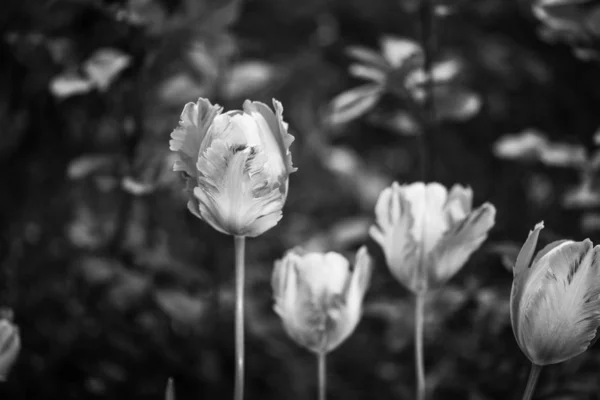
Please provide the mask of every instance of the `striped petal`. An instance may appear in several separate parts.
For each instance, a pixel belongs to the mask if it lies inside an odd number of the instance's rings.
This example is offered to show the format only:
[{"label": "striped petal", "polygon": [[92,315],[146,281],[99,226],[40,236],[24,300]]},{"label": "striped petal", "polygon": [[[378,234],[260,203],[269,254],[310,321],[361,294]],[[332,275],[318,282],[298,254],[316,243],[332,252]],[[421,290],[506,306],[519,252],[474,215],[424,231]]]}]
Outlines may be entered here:
[{"label": "striped petal", "polygon": [[533,281],[527,285],[521,303],[521,317],[519,333],[520,344],[531,361],[539,365],[547,365],[565,361],[584,352],[593,340],[600,323],[600,249],[593,246],[590,240],[579,242],[564,242],[552,249],[537,262],[541,264],[538,268],[542,275]]},{"label": "striped petal", "polygon": [[200,149],[208,131],[214,119],[221,113],[222,109],[219,105],[212,105],[209,100],[201,98],[195,103],[187,103],[185,106],[180,118],[179,126],[171,133],[170,150],[178,153],[180,159],[176,161],[173,167],[174,171],[182,171],[192,177],[197,177],[196,163],[200,153]]},{"label": "striped petal", "polygon": [[279,190],[269,185],[268,178],[263,172],[266,156],[255,147],[229,147],[223,140],[215,140],[212,145],[198,161],[197,166],[200,173],[198,180],[198,186],[194,190],[194,196],[198,199],[200,216],[219,231],[231,235],[255,237],[263,233],[275,225],[281,219],[283,202]]}]

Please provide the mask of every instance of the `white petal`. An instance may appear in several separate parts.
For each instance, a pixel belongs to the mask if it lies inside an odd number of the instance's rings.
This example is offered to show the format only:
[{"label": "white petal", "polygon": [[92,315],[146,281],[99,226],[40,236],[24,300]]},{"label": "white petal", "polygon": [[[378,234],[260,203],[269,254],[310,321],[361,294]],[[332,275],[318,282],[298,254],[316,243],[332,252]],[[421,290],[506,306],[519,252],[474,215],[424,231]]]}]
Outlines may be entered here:
[{"label": "white petal", "polygon": [[442,236],[447,231],[448,227],[443,208],[447,198],[447,191],[445,187],[437,183],[430,183],[426,185],[422,182],[418,182],[402,187],[402,191],[405,197],[411,205],[411,211],[414,221],[412,232],[414,238],[420,244],[424,254],[430,253]]}]

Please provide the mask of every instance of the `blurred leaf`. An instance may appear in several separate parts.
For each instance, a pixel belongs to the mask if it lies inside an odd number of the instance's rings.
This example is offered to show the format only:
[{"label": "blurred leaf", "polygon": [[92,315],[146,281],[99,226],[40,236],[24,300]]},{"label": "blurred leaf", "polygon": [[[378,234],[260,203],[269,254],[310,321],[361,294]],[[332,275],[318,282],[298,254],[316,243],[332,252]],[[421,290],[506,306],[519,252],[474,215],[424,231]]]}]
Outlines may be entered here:
[{"label": "blurred leaf", "polygon": [[119,19],[123,19],[134,25],[143,25],[149,34],[154,35],[160,34],[164,29],[165,23],[167,18],[166,11],[160,2],[156,0],[128,0],[125,9],[118,16]]},{"label": "blurred leaf", "polygon": [[121,264],[120,262],[114,259],[91,256],[87,256],[77,261],[78,267],[85,280],[91,284],[103,284],[108,283],[118,276],[118,269]]},{"label": "blurred leaf", "polygon": [[95,51],[93,55],[84,63],[83,68],[90,79],[100,91],[106,91],[110,85],[118,76],[122,71],[130,65],[131,61],[131,57],[117,49],[109,48],[102,48]]},{"label": "blurred leaf", "polygon": [[116,226],[113,220],[104,216],[100,216],[85,204],[81,204],[75,210],[75,216],[68,226],[68,236],[74,245],[81,248],[96,249],[106,244],[111,238]]},{"label": "blurred leaf", "polygon": [[123,190],[133,195],[137,196],[141,196],[149,194],[155,191],[156,187],[152,184],[144,183],[140,182],[129,176],[127,176],[122,179],[121,186]]},{"label": "blurred leaf", "polygon": [[418,121],[411,113],[404,110],[398,110],[394,112],[381,112],[375,111],[369,115],[369,122],[378,127],[384,128],[394,133],[404,136],[412,136],[420,134],[421,127]]},{"label": "blurred leaf", "polygon": [[118,166],[118,159],[112,155],[91,155],[84,155],[73,160],[69,164],[67,170],[67,176],[71,179],[80,179],[85,178],[92,174],[100,172],[106,173]]},{"label": "blurred leaf", "polygon": [[359,46],[348,46],[346,49],[346,53],[351,57],[362,63],[366,64],[368,66],[373,67],[383,72],[389,68],[388,64],[385,58],[374,50],[365,47]]},{"label": "blurred leaf", "polygon": [[66,72],[56,76],[50,81],[50,91],[56,98],[62,99],[76,95],[88,93],[90,91],[94,88],[94,83],[90,80],[81,76],[75,72]]},{"label": "blurred leaf", "polygon": [[147,294],[148,294],[151,288],[151,280],[148,276],[139,272],[130,270],[125,267],[119,269],[119,276],[110,287],[108,293],[108,297],[115,307],[121,310],[125,310],[131,308]]},{"label": "blurred leaf", "polygon": [[567,208],[591,208],[600,206],[600,191],[596,188],[594,188],[590,179],[585,177],[581,182],[581,183],[565,192],[563,196],[563,206]]},{"label": "blurred leaf", "polygon": [[437,117],[442,120],[447,120],[464,121],[469,119],[476,115],[481,108],[481,98],[475,93],[462,88],[455,88],[451,87],[438,87],[435,91],[435,104]]},{"label": "blurred leaf", "polygon": [[274,79],[277,75],[277,71],[274,65],[258,60],[252,60],[243,62],[235,65],[230,68],[225,78],[221,89],[223,96],[229,99],[242,98],[246,98],[251,96],[268,86]]},{"label": "blurred leaf", "polygon": [[493,150],[495,155],[500,158],[512,160],[529,161],[537,161],[542,148],[546,147],[548,141],[544,135],[535,129],[528,129],[516,134],[510,134],[504,136],[495,142]]},{"label": "blurred leaf", "polygon": [[328,119],[329,123],[333,125],[343,124],[351,121],[363,115],[374,107],[379,100],[382,93],[381,87],[376,84],[368,84],[344,91],[334,98],[330,104],[330,113]]},{"label": "blurred leaf", "polygon": [[202,317],[208,311],[208,305],[205,300],[194,297],[179,290],[172,289],[157,290],[154,295],[155,300],[161,309],[171,318],[178,323],[189,326],[194,326],[198,325]]},{"label": "blurred leaf", "polygon": [[380,43],[384,57],[393,68],[400,68],[407,60],[416,56],[421,60],[423,56],[423,52],[419,44],[412,40],[390,36],[383,36],[380,41]]},{"label": "blurred leaf", "polygon": [[570,167],[579,168],[583,167],[587,160],[586,150],[583,146],[574,144],[553,142],[548,142],[545,146],[541,148],[540,159],[543,163],[549,166],[560,167]]},{"label": "blurred leaf", "polygon": [[385,72],[378,68],[358,63],[350,65],[349,70],[349,74],[357,78],[373,81],[374,83],[383,84],[385,80],[386,76]]},{"label": "blurred leaf", "polygon": [[175,106],[179,106],[191,101],[196,101],[199,97],[203,97],[207,96],[210,90],[210,86],[198,83],[189,73],[179,73],[168,78],[159,85],[159,97],[161,101],[168,105]]},{"label": "blurred leaf", "polygon": [[587,233],[600,231],[600,213],[594,212],[587,212],[582,215],[581,220],[581,228],[583,232]]}]

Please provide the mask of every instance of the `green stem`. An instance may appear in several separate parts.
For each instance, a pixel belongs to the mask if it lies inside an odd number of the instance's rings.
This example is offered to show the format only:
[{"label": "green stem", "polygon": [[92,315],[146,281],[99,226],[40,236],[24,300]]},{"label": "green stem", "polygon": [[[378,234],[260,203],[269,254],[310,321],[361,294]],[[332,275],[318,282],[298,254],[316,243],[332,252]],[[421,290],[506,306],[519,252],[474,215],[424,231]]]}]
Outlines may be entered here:
[{"label": "green stem", "polygon": [[531,369],[523,397],[522,400],[529,400],[531,399],[535,389],[540,373],[542,369],[542,366],[532,363]]},{"label": "green stem", "polygon": [[422,293],[416,294],[415,311],[415,360],[417,384],[417,393],[416,400],[425,400],[426,391],[423,353],[423,324],[425,295]]},{"label": "green stem", "polygon": [[319,391],[318,400],[326,400],[326,353],[322,352],[317,354],[318,362],[318,381]]},{"label": "green stem", "polygon": [[236,365],[234,400],[243,400],[244,396],[244,276],[245,268],[244,264],[245,252],[245,237],[241,236],[235,236],[234,240],[235,254],[235,273],[236,277],[235,290],[235,343]]}]

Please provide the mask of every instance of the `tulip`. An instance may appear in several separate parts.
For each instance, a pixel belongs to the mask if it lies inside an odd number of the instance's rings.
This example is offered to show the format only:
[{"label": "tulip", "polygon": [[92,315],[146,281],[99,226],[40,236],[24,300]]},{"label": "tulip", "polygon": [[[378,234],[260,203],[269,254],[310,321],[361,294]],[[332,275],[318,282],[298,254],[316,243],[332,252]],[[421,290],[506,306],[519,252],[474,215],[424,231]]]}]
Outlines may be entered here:
[{"label": "tulip", "polygon": [[296,170],[293,166],[289,147],[294,139],[287,131],[288,124],[283,121],[283,106],[273,99],[274,113],[266,104],[245,100],[242,110],[234,110],[222,114],[222,108],[201,97],[197,102],[186,104],[181,115],[179,126],[171,133],[170,150],[176,152],[179,157],[173,169],[182,173],[186,181],[186,190],[188,197],[188,208],[194,215],[210,224],[217,231],[234,236],[236,285],[235,292],[235,337],[236,371],[234,394],[235,400],[244,400],[244,287],[245,237],[256,237],[275,226],[282,216],[282,209],[288,194],[289,175]]},{"label": "tulip", "polygon": [[339,346],[355,329],[362,315],[362,302],[370,281],[372,270],[371,259],[364,245],[357,253],[354,269],[350,272],[350,266],[347,259],[335,252],[324,253],[305,253],[298,250],[291,250],[280,260],[276,260],[272,280],[275,304],[274,309],[282,320],[284,328],[290,337],[300,345],[317,354],[318,364],[319,400],[324,400],[326,391],[326,354]]},{"label": "tulip", "polygon": [[579,242],[564,240],[554,242],[548,245],[533,258],[540,230],[545,226],[540,222],[529,235],[519,254],[514,267],[514,277],[511,295],[511,320],[514,334],[520,348],[533,364],[541,366],[563,362],[584,352],[590,346],[596,335],[596,331],[600,325],[600,246],[594,246],[589,239]]},{"label": "tulip", "polygon": [[415,308],[415,358],[417,381],[417,400],[425,399],[425,377],[423,357],[423,330],[425,295],[428,290],[440,287],[462,268],[472,253],[480,247],[494,223],[495,209],[493,205],[486,203],[472,211],[472,190],[455,184],[449,194],[442,184],[417,182],[409,185],[401,185],[394,183],[380,194],[375,208],[376,224],[370,228],[370,235],[382,248],[389,268],[396,279],[416,295]]},{"label": "tulip", "polygon": [[6,319],[2,319],[0,322],[0,381],[5,381],[9,373],[17,359],[21,348],[21,342],[18,328],[13,323]]},{"label": "tulip", "polygon": [[328,353],[340,345],[355,329],[361,317],[363,298],[369,283],[372,269],[371,262],[367,249],[363,246],[357,253],[355,266],[352,273],[347,259],[335,252],[303,254],[296,250],[289,251],[283,259],[276,261],[272,281],[275,303],[274,309],[281,318],[286,332],[299,344],[316,353]]},{"label": "tulip", "polygon": [[445,187],[437,183],[426,184],[419,182],[408,185],[400,185],[396,183],[382,191],[378,199],[375,210],[377,224],[370,228],[370,236],[382,247],[388,265],[395,278],[415,293],[422,293],[431,288],[436,288],[442,285],[461,269],[472,253],[480,247],[494,223],[495,209],[493,205],[486,203],[472,211],[472,190],[455,184],[448,193]]},{"label": "tulip", "polygon": [[194,215],[210,224],[213,228],[223,233],[243,237],[255,237],[275,226],[282,216],[282,208],[288,195],[288,176],[294,171],[289,148],[294,139],[287,131],[288,124],[283,121],[283,106],[273,99],[274,113],[265,103],[245,101],[242,110],[229,111],[223,114],[220,106],[211,104],[208,100],[200,98],[196,103],[185,104],[178,127],[171,133],[170,150],[177,152],[179,158],[174,165],[174,170],[183,172],[189,199],[188,208]]}]

